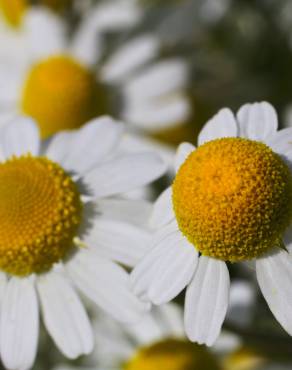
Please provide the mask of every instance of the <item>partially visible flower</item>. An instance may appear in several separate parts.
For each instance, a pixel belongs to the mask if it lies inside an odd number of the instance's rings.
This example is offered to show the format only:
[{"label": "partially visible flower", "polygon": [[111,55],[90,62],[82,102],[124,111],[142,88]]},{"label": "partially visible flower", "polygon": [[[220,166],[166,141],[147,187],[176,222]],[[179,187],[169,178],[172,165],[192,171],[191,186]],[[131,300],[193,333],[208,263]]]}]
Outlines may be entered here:
[{"label": "partially visible flower", "polygon": [[9,111],[19,111],[33,117],[38,123],[43,137],[47,137],[59,130],[77,128],[93,117],[106,113],[123,119],[137,129],[152,133],[184,123],[190,113],[191,108],[186,92],[188,76],[188,67],[181,58],[165,58],[157,62],[161,47],[160,39],[155,34],[146,34],[130,39],[120,47],[116,49],[104,60],[104,32],[123,29],[138,22],[142,13],[135,1],[120,0],[101,3],[91,9],[84,16],[78,28],[71,39],[68,38],[66,26],[60,18],[42,9],[31,11],[29,26],[27,33],[27,52],[19,54],[16,64],[4,63],[0,70],[6,88],[0,94],[0,106]]},{"label": "partially visible flower", "polygon": [[257,278],[262,292],[273,314],[286,331],[292,336],[292,318],[291,314],[292,284],[291,254],[292,186],[291,164],[292,158],[292,129],[278,130],[277,114],[269,103],[246,104],[241,108],[235,117],[229,109],[223,109],[203,127],[198,139],[199,145],[197,149],[192,145],[187,143],[180,144],[175,161],[176,175],[172,186],[165,190],[155,203],[152,218],[152,225],[157,231],[152,240],[152,248],[134,270],[131,277],[134,293],[156,304],[162,304],[171,300],[186,287],[185,310],[185,329],[188,336],[192,341],[212,345],[218,336],[228,308],[230,281],[227,262],[231,263],[250,260],[255,261]]},{"label": "partially visible flower", "polygon": [[63,354],[70,358],[75,358],[84,353],[89,353],[93,347],[93,337],[89,319],[77,293],[76,288],[101,308],[118,320],[129,322],[137,321],[149,306],[135,297],[129,289],[128,273],[114,261],[130,266],[134,265],[145,252],[149,236],[144,227],[145,218],[149,213],[149,204],[126,200],[120,197],[125,192],[148,183],[160,176],[166,168],[164,164],[154,153],[123,153],[120,148],[124,126],[107,117],[92,120],[78,131],[62,132],[53,137],[45,146],[41,144],[37,127],[29,118],[18,118],[3,125],[0,130],[0,151],[1,155],[0,172],[0,295],[1,303],[0,326],[0,351],[2,360],[6,368],[18,370],[31,368],[37,351],[39,324],[39,311],[40,307],[46,329]]},{"label": "partially visible flower", "polygon": [[[101,369],[108,370],[112,369],[123,370],[187,370],[203,369],[214,370],[220,370],[219,360],[214,354],[204,347],[188,342],[184,335],[183,320],[182,309],[178,306],[173,304],[169,304],[158,308],[154,308],[139,324],[125,326],[110,320],[102,315],[99,315],[95,321],[94,329],[96,337],[96,348],[90,357],[84,360],[84,364],[87,369]],[[55,370],[80,370],[85,367],[68,367],[64,365],[56,368]]]}]

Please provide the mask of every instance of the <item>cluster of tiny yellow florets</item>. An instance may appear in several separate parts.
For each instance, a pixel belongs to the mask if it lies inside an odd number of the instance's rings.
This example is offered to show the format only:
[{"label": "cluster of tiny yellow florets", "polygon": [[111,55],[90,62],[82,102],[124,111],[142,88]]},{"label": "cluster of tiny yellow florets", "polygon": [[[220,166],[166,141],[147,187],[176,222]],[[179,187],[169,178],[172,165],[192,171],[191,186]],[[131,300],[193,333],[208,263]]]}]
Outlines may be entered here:
[{"label": "cluster of tiny yellow florets", "polygon": [[159,342],[147,347],[141,348],[133,358],[124,366],[124,370],[198,370],[203,369],[214,370],[218,370],[219,367],[214,357],[210,354],[206,348],[183,340],[173,339],[166,339],[166,340]]},{"label": "cluster of tiny yellow florets", "polygon": [[4,17],[4,18],[9,25],[13,27],[17,27],[20,26],[22,19],[24,13],[28,5],[28,1],[26,0],[0,0],[0,12]]},{"label": "cluster of tiny yellow florets", "polygon": [[44,157],[34,157],[28,156],[14,157],[0,165],[0,222],[1,226],[0,235],[0,269],[13,275],[23,276],[28,274],[43,272],[50,268],[52,264],[62,259],[71,249],[73,245],[73,239],[80,223],[82,208],[79,192],[71,179],[60,166]]},{"label": "cluster of tiny yellow florets", "polygon": [[290,223],[292,216],[292,181],[290,170],[281,158],[263,143],[240,138],[224,138],[208,142],[191,153],[179,170],[173,184],[173,206],[180,230],[196,247],[202,254],[228,261],[237,261],[257,257],[273,247],[281,246],[283,233]]},{"label": "cluster of tiny yellow florets", "polygon": [[39,125],[42,137],[47,137],[61,130],[72,129],[76,129],[89,120],[97,115],[103,114],[105,104],[105,94],[100,85],[98,85],[93,72],[78,63],[68,56],[62,55],[56,55],[38,63],[33,67],[27,77],[23,90],[21,101],[21,108],[24,113],[33,117]]}]

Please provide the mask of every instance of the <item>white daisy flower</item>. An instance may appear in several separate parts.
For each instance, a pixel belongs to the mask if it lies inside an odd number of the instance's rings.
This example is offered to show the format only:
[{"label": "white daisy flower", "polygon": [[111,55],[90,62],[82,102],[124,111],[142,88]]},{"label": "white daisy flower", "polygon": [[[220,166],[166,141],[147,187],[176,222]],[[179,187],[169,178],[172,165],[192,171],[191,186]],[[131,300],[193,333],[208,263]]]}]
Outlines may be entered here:
[{"label": "white daisy flower", "polygon": [[27,369],[32,366],[37,350],[40,310],[47,330],[62,353],[70,358],[75,358],[81,354],[90,352],[93,347],[93,338],[87,314],[76,292],[76,288],[113,317],[124,322],[136,321],[150,306],[135,297],[128,287],[128,273],[114,261],[132,266],[145,252],[149,234],[140,226],[148,213],[148,208],[136,202],[126,201],[117,196],[138,186],[146,184],[160,176],[165,168],[164,163],[153,153],[124,154],[118,149],[123,127],[106,116],[90,122],[78,131],[64,132],[57,134],[44,149],[40,142],[38,128],[29,118],[19,118],[2,126],[0,130],[0,222],[1,226],[0,241],[0,294],[1,304],[0,327],[0,354],[5,367],[9,369]]},{"label": "white daisy flower", "polygon": [[[46,137],[61,129],[77,128],[89,119],[105,113],[116,116],[130,123],[133,127],[153,133],[185,122],[190,113],[190,104],[186,92],[188,69],[186,63],[179,58],[167,58],[154,62],[161,50],[161,42],[155,34],[146,34],[129,40],[120,47],[114,50],[110,56],[104,60],[104,32],[119,30],[138,22],[142,13],[135,1],[118,0],[100,3],[96,8],[90,9],[72,37],[68,39],[68,32],[62,19],[44,9],[32,9],[29,14],[31,19],[27,27],[27,49],[25,53],[21,52],[19,58],[14,54],[14,63],[0,63],[0,74],[4,88],[0,89],[0,106],[8,112],[18,112],[33,117],[39,124],[42,136]],[[115,96],[120,103],[112,104]],[[113,107],[121,107],[116,112]]]},{"label": "white daisy flower", "polygon": [[96,338],[96,346],[93,352],[84,362],[81,366],[70,366],[64,365],[58,366],[53,370],[90,370],[97,369],[110,370],[115,369],[120,370],[124,369],[131,370],[156,370],[158,369],[169,370],[203,369],[214,370],[220,369],[219,360],[214,354],[204,347],[189,342],[185,337],[184,333],[182,309],[178,306],[174,304],[168,304],[160,307],[156,307],[138,324],[126,326],[108,319],[100,314],[95,321],[94,330]]},{"label": "white daisy flower", "polygon": [[290,250],[292,246],[291,233],[292,201],[292,177],[290,168],[292,157],[292,128],[277,131],[278,124],[276,112],[269,103],[244,104],[235,117],[229,109],[223,109],[204,126],[198,137],[198,149],[187,143],[180,144],[175,161],[176,175],[172,186],[165,190],[155,203],[151,220],[153,226],[158,229],[152,240],[152,249],[135,268],[131,277],[134,292],[158,305],[170,301],[186,287],[185,308],[185,329],[190,340],[212,345],[218,336],[228,308],[230,279],[226,262],[236,262],[250,260],[255,262],[257,279],[261,290],[273,314],[286,331],[292,336],[292,275]]}]

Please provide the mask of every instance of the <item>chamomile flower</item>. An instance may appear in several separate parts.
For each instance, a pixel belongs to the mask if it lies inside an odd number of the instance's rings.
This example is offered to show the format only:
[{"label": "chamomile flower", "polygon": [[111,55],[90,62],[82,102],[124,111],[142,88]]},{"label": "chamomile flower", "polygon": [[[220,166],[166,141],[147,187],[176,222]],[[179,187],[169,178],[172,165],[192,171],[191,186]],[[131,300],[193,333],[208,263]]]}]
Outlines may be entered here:
[{"label": "chamomile flower", "polygon": [[101,369],[108,370],[112,369],[123,370],[191,370],[200,369],[217,370],[221,369],[218,358],[206,348],[189,342],[184,335],[182,308],[174,304],[168,304],[160,307],[156,307],[140,322],[134,325],[130,325],[126,326],[108,319],[108,318],[99,314],[95,320],[94,330],[96,338],[96,347],[92,354],[84,361],[83,367],[74,366],[70,367],[65,365],[56,367],[55,370],[62,370]]},{"label": "chamomile flower", "polygon": [[[164,170],[164,163],[153,153],[123,154],[119,148],[123,130],[121,125],[106,116],[90,122],[78,131],[62,132],[53,137],[45,148],[40,142],[38,128],[29,118],[19,118],[2,126],[0,130],[0,150],[1,154],[0,173],[0,276],[1,280],[0,351],[3,363],[7,369],[29,369],[33,364],[37,348],[39,327],[39,311],[41,311],[45,326],[61,352],[69,358],[75,358],[83,353],[89,353],[93,347],[93,338],[89,319],[77,293],[76,288],[100,307],[117,319],[125,322],[136,321],[148,307],[132,294],[128,286],[128,273],[114,261],[130,265],[143,254],[143,248],[149,235],[139,226],[148,212],[147,207],[136,202],[126,201],[119,197],[124,192],[147,183],[160,176]],[[133,246],[133,252],[127,254],[122,251],[124,244]]]},{"label": "chamomile flower", "polygon": [[198,139],[198,148],[186,143],[180,144],[175,161],[176,175],[172,186],[165,190],[155,204],[151,222],[157,231],[152,240],[153,247],[133,271],[132,276],[133,291],[156,304],[161,304],[171,300],[186,287],[184,322],[186,333],[192,341],[212,345],[218,336],[228,308],[230,281],[227,262],[232,263],[251,260],[255,262],[257,279],[261,290],[273,314],[286,331],[292,336],[292,311],[291,307],[292,289],[291,247],[292,193],[292,176],[290,167],[292,158],[292,129],[277,130],[277,115],[272,105],[265,103],[243,105],[235,117],[229,109],[223,109],[203,127]]},{"label": "chamomile flower", "polygon": [[[39,21],[34,20],[30,28],[28,44],[30,51],[25,53],[25,64],[21,55],[18,64],[3,63],[0,72],[3,76],[4,91],[0,96],[0,105],[7,111],[17,111],[34,118],[39,125],[42,137],[47,137],[62,129],[76,129],[93,117],[106,113],[120,118],[139,129],[154,132],[183,123],[189,117],[190,105],[186,92],[188,69],[185,62],[178,58],[168,58],[155,62],[160,53],[161,43],[157,35],[147,34],[131,39],[116,49],[104,61],[104,32],[119,30],[138,22],[141,17],[140,6],[134,1],[119,0],[102,3],[95,8],[89,10],[73,36],[69,40],[68,32],[63,21],[55,15],[43,10],[42,15],[46,14],[50,21],[46,23],[47,27],[39,27]],[[120,104],[113,104],[117,99]],[[10,93],[8,99],[7,89]]]}]

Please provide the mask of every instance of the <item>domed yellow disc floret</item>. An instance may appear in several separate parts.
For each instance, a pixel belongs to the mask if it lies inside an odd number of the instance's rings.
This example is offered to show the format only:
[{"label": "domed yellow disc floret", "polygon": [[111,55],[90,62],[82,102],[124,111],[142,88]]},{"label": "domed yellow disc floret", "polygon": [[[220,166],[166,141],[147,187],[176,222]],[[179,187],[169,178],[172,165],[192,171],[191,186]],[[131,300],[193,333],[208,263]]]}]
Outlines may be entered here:
[{"label": "domed yellow disc floret", "polygon": [[97,85],[94,74],[67,56],[54,56],[35,65],[31,70],[25,83],[22,95],[21,105],[23,112],[35,118],[39,125],[43,137],[46,137],[60,130],[77,128],[98,114],[102,114],[105,103],[105,96],[101,87]]},{"label": "domed yellow disc floret", "polygon": [[0,0],[0,10],[5,19],[9,25],[13,27],[17,27],[21,24],[22,18],[27,7],[27,0]]},{"label": "domed yellow disc floret", "polygon": [[21,276],[33,273],[39,273],[47,270],[56,262],[65,257],[72,247],[73,240],[80,222],[82,207],[79,193],[74,183],[59,165],[44,157],[33,157],[28,155],[19,157],[13,157],[0,165],[0,269],[8,273]]},{"label": "domed yellow disc floret", "polygon": [[227,261],[237,261],[257,257],[273,247],[281,246],[283,233],[290,223],[292,216],[292,180],[289,168],[279,156],[263,143],[240,138],[225,138],[208,142],[191,153],[179,170],[173,184],[173,206],[180,230],[196,247],[202,254]]},{"label": "domed yellow disc floret", "polygon": [[148,347],[142,348],[124,367],[125,370],[195,370],[199,369],[218,370],[219,368],[213,356],[208,351],[206,348],[186,341],[174,339],[169,339],[164,341],[158,342]]}]

